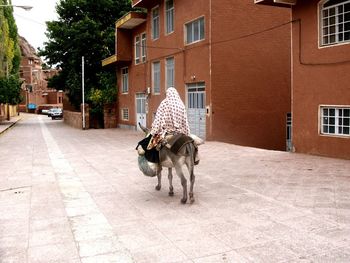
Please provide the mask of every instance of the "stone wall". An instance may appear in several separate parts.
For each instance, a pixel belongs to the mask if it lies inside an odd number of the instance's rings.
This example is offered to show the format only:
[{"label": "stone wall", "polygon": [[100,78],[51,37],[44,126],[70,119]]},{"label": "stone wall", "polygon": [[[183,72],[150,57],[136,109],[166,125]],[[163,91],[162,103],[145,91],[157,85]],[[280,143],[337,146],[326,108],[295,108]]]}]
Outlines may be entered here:
[{"label": "stone wall", "polygon": [[[70,126],[75,127],[73,128],[83,129],[83,123],[82,112],[78,112],[74,111],[64,110],[63,115],[64,122]],[[87,105],[86,103],[85,110],[85,129],[89,129],[89,110]]]},{"label": "stone wall", "polygon": [[16,105],[0,104],[0,121],[5,120],[18,115],[18,106]]},{"label": "stone wall", "polygon": [[118,114],[117,108],[115,104],[109,104],[104,106],[104,128],[117,128],[117,118],[118,120],[117,112]]}]

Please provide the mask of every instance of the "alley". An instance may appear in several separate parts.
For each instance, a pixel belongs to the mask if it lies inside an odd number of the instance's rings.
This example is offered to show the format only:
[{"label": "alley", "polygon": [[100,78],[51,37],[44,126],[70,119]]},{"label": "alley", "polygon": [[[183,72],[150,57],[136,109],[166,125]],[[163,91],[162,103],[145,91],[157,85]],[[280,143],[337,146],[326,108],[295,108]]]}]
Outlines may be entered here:
[{"label": "alley", "polygon": [[22,120],[0,136],[0,245],[0,262],[55,262],[114,262],[165,263],[176,262],[191,263],[228,262],[350,262],[350,161],[244,147],[216,142],[207,142],[200,147],[201,163],[196,167],[195,204],[180,204],[181,186],[178,178],[174,177],[175,197],[168,196],[167,174],[163,171],[163,185],[160,191],[155,191],[156,179],[143,176],[138,168],[135,147],[143,135],[139,132],[121,129],[85,130],[72,129],[60,120],[53,121],[46,116],[34,115],[23,115]]}]

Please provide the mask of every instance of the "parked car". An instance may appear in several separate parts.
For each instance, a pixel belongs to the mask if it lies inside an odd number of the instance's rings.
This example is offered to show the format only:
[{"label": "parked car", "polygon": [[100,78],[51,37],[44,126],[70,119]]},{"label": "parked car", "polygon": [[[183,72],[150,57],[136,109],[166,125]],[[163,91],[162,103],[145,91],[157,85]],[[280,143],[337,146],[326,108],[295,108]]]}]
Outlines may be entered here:
[{"label": "parked car", "polygon": [[51,108],[51,110],[50,108],[47,114],[49,118],[50,117],[51,117],[52,110],[56,108]]},{"label": "parked car", "polygon": [[63,118],[63,112],[61,108],[53,108],[55,109],[51,109],[50,115],[52,119],[53,120],[57,118]]},{"label": "parked car", "polygon": [[49,109],[42,109],[41,112],[43,114],[48,115],[49,111]]}]

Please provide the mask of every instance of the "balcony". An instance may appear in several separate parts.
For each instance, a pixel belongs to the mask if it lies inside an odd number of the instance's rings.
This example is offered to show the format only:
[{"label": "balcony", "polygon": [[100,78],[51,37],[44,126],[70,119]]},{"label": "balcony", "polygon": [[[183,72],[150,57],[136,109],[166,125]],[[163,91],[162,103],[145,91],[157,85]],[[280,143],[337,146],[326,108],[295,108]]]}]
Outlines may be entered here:
[{"label": "balcony", "polygon": [[102,65],[103,67],[109,65],[111,65],[117,62],[117,56],[115,55],[113,55],[103,60],[102,61]]},{"label": "balcony", "polygon": [[130,12],[129,12],[121,18],[116,22],[116,29],[120,29],[118,28],[125,29],[132,29],[145,22],[146,21],[147,15],[146,13]]},{"label": "balcony", "polygon": [[132,7],[137,7],[146,8],[150,6],[151,4],[155,5],[157,4],[153,2],[156,2],[152,0],[132,0]]},{"label": "balcony", "polygon": [[254,3],[257,4],[268,5],[282,7],[290,7],[297,4],[297,0],[254,0]]},{"label": "balcony", "polygon": [[121,18],[117,20],[115,25],[116,29],[116,33],[115,46],[116,54],[102,60],[102,66],[115,65],[113,64],[120,65],[124,65],[132,61],[133,42],[133,38],[132,33],[134,28],[139,26],[143,26],[146,31],[146,25],[144,22],[146,21],[147,15],[146,13],[134,12],[129,12]]}]

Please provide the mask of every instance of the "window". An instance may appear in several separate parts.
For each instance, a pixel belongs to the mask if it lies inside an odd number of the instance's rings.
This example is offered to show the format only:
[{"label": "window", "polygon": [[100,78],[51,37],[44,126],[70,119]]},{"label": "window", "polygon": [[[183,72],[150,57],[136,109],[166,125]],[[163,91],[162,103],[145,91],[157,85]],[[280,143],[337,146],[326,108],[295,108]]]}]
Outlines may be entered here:
[{"label": "window", "polygon": [[123,68],[121,69],[122,81],[122,93],[128,93],[128,68],[126,67],[127,68]]},{"label": "window", "polygon": [[321,45],[324,46],[332,45],[340,43],[349,42],[350,40],[350,0],[346,1],[333,0],[329,0],[322,3],[320,7],[321,17],[320,24],[321,39],[320,40]]},{"label": "window", "polygon": [[160,92],[160,62],[154,62],[152,65],[152,75],[153,93],[155,94],[159,94]]},{"label": "window", "polygon": [[142,62],[145,62],[146,60],[146,35],[144,32],[141,36],[141,52]]},{"label": "window", "polygon": [[135,37],[135,64],[139,64],[141,61],[144,62],[146,61],[146,33],[144,33]]},{"label": "window", "polygon": [[155,7],[152,11],[152,39],[158,39],[159,37],[159,7]]},{"label": "window", "polygon": [[321,134],[341,135],[348,136],[350,135],[350,107],[345,108],[337,107],[321,107]]},{"label": "window", "polygon": [[173,0],[166,0],[165,5],[165,9],[166,21],[165,19],[166,25],[165,24],[166,29],[166,33],[168,34],[174,31],[174,4]]},{"label": "window", "polygon": [[175,76],[174,67],[174,59],[173,57],[171,58],[167,58],[166,61],[166,88],[172,87],[176,87],[174,85],[174,74]]},{"label": "window", "polygon": [[186,44],[190,44],[204,39],[204,17],[202,17],[198,19],[188,23],[185,25],[186,29]]},{"label": "window", "polygon": [[140,36],[136,36],[135,39],[135,64],[139,64],[140,62]]},{"label": "window", "polygon": [[122,120],[128,121],[129,119],[129,109],[127,108],[123,108],[122,111]]}]

